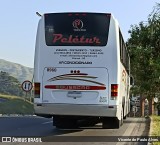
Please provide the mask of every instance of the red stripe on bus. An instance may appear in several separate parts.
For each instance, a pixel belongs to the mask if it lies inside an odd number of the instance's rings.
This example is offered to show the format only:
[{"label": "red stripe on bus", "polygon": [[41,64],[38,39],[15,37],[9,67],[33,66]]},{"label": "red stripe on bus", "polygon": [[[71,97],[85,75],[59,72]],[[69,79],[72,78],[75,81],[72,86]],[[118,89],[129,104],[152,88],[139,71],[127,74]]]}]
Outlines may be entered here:
[{"label": "red stripe on bus", "polygon": [[70,90],[104,90],[107,88],[104,86],[90,86],[76,85],[46,85],[45,88],[48,89],[55,89]]}]

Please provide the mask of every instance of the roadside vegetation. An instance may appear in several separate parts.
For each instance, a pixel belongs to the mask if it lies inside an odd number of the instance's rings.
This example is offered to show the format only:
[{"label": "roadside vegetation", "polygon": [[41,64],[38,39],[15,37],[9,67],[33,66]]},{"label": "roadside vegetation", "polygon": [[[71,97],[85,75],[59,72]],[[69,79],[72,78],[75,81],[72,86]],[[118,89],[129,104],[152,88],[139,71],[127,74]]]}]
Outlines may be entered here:
[{"label": "roadside vegetation", "polygon": [[4,72],[0,71],[0,114],[8,114],[6,115],[13,114],[23,114],[21,115],[28,114],[33,114],[33,97],[31,100],[29,93],[26,97],[26,93],[22,90],[21,85],[21,83],[15,78],[9,75],[9,73]]},{"label": "roadside vegetation", "polygon": [[8,114],[6,115],[13,114],[28,115],[32,115],[34,112],[33,105],[34,104],[28,101],[28,100],[21,97],[8,95],[4,95],[0,94],[0,100],[1,100],[2,99],[3,99],[2,103],[1,101],[0,102],[0,114],[4,115],[2,114]]},{"label": "roadside vegetation", "polygon": [[25,94],[21,88],[21,83],[15,78],[11,76],[10,75],[10,74],[6,72],[0,71],[0,93],[3,94],[12,95],[19,96],[23,97]]},{"label": "roadside vegetation", "polygon": [[[154,7],[152,12],[148,15],[148,17],[147,21],[142,21],[135,25],[131,25],[131,29],[129,30],[130,36],[126,44],[129,50],[131,65],[131,74],[133,75],[134,81],[134,87],[132,87],[131,92],[134,96],[140,95],[140,96],[149,99],[147,100],[151,100],[156,97],[158,98],[158,102],[154,104],[157,109],[160,110],[160,3],[156,3]],[[160,116],[153,115],[152,117],[151,115],[152,121],[152,126],[153,132],[152,132],[151,136],[160,136]],[[156,145],[160,145],[159,141],[152,144]]]},{"label": "roadside vegetation", "polygon": [[[152,117],[151,115],[152,121],[152,130],[153,128],[151,135],[152,136],[160,136],[160,116],[153,115]],[[160,145],[160,142],[154,142],[153,145]]]},{"label": "roadside vegetation", "polygon": [[150,98],[157,97],[160,91],[160,43],[160,3],[157,3],[153,10],[148,16],[148,17],[147,21],[142,21],[137,25],[133,25],[131,26],[131,30],[129,31],[130,35],[131,38],[128,39],[127,44],[129,50],[131,61],[131,73],[133,76],[135,81],[135,85],[132,89],[132,94],[137,95],[141,94],[141,96],[145,96],[149,99]]}]

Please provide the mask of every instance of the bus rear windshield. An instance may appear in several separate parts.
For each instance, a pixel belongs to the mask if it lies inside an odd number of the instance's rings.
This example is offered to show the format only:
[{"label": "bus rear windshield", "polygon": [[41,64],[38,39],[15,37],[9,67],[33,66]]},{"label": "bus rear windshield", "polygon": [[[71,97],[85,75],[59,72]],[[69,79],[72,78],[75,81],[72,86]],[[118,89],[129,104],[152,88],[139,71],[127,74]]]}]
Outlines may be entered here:
[{"label": "bus rear windshield", "polygon": [[94,13],[53,13],[51,14],[45,14],[45,37],[46,45],[49,46],[105,46],[107,45],[109,29],[110,19],[110,14]]}]

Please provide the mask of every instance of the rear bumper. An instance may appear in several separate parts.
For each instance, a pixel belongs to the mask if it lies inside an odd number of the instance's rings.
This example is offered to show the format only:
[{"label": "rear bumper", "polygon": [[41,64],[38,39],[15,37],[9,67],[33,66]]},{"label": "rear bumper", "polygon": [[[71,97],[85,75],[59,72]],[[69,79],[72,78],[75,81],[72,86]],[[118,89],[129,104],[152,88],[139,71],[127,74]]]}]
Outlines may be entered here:
[{"label": "rear bumper", "polygon": [[68,104],[34,104],[35,114],[40,116],[44,116],[63,115],[83,116],[88,116],[105,117],[117,117],[117,112],[118,108],[117,106],[113,106],[113,108],[110,108],[106,105],[86,105]]}]

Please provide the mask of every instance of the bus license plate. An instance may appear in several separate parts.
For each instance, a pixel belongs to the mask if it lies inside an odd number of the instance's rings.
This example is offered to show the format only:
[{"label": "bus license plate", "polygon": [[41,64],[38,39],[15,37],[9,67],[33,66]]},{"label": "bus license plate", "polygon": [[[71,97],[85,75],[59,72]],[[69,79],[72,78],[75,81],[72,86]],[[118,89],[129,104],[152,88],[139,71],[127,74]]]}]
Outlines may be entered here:
[{"label": "bus license plate", "polygon": [[67,95],[69,97],[75,98],[79,98],[82,97],[82,93],[78,91],[69,91]]}]

